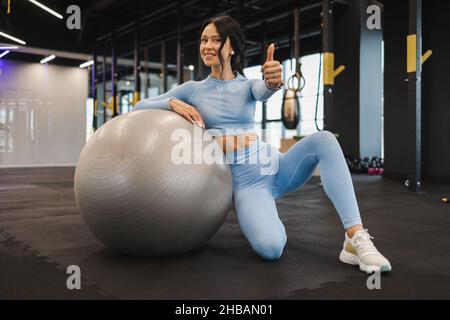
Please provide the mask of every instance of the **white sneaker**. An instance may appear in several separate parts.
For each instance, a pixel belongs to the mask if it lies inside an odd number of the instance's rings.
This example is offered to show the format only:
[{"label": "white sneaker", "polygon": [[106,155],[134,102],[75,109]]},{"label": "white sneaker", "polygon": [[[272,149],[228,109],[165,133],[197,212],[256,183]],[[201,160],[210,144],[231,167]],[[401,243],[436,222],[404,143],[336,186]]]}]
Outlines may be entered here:
[{"label": "white sneaker", "polygon": [[349,236],[345,232],[345,240],[343,245],[343,249],[340,254],[339,258],[342,262],[353,265],[359,265],[360,270],[368,273],[379,272],[388,272],[392,270],[390,263],[376,248],[371,240],[372,238],[366,229],[356,231],[352,238],[347,237]]}]

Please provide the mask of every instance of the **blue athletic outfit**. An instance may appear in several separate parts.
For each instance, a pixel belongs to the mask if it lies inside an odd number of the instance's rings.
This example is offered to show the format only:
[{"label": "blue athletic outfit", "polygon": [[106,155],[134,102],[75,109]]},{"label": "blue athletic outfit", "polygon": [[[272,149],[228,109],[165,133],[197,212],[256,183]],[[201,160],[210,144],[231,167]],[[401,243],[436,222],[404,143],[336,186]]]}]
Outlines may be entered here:
[{"label": "blue athletic outfit", "polygon": [[[280,257],[287,239],[284,227],[278,216],[275,200],[290,192],[298,189],[309,180],[318,165],[320,169],[321,179],[325,191],[335,207],[345,229],[358,224],[362,224],[350,174],[343,153],[335,136],[328,131],[322,131],[310,135],[300,140],[285,153],[281,153],[274,147],[260,140],[254,141],[249,147],[225,154],[230,165],[233,181],[233,203],[241,229],[255,251],[265,260],[275,260]],[[139,101],[133,110],[148,109],[169,109],[169,99],[176,98],[196,108],[202,116],[207,130],[214,135],[228,135],[231,130],[241,130],[248,132],[253,130],[256,101],[264,101],[271,97],[276,90],[267,87],[264,80],[248,79],[238,73],[234,80],[219,80],[209,77],[201,81],[189,81],[161,95]]]}]

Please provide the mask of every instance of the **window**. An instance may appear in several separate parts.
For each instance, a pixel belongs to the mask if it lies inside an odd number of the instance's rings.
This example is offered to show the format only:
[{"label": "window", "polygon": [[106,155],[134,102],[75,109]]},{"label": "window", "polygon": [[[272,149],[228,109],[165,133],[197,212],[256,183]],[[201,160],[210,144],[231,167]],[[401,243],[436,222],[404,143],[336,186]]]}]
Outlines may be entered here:
[{"label": "window", "polygon": [[[284,90],[277,91],[267,102],[267,112],[266,116],[267,120],[276,120],[273,122],[268,122],[266,126],[270,142],[275,146],[279,146],[281,137],[290,138],[297,135],[305,136],[313,133],[317,131],[315,120],[316,106],[317,99],[317,125],[321,130],[323,126],[323,69],[318,63],[322,63],[321,54],[317,53],[312,55],[305,56],[301,58],[303,76],[306,80],[305,86],[299,94],[299,99],[301,111],[301,120],[296,130],[288,130],[283,127],[281,120],[281,110],[283,99]],[[295,59],[283,61],[283,72],[285,83],[295,72]],[[259,65],[243,69],[246,77],[250,79],[262,79],[262,75],[260,71],[261,66]],[[262,103],[258,101],[256,105],[255,120],[260,130],[262,125]],[[321,71],[319,80],[319,68]]]}]

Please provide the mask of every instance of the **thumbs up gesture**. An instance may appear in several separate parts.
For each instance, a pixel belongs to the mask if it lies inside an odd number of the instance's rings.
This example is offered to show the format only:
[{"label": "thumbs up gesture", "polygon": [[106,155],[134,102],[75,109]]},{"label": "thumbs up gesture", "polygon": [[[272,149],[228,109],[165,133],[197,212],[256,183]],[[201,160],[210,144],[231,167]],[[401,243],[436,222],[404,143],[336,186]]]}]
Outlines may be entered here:
[{"label": "thumbs up gesture", "polygon": [[273,89],[279,89],[284,83],[282,76],[282,67],[279,61],[274,60],[275,45],[273,43],[269,45],[267,52],[267,58],[261,69],[266,85]]}]

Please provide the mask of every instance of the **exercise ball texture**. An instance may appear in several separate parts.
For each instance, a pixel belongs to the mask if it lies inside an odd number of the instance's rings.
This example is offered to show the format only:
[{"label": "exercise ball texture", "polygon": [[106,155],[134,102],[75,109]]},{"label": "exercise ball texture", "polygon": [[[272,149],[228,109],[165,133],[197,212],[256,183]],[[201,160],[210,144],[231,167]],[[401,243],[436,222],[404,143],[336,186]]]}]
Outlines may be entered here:
[{"label": "exercise ball texture", "polygon": [[[200,130],[176,113],[163,110],[140,110],[121,115],[111,120],[98,129],[85,145],[80,155],[75,172],[74,184],[75,200],[82,217],[93,234],[108,247],[123,253],[137,255],[170,255],[188,252],[199,247],[214,235],[222,224],[227,213],[231,209],[232,189],[232,179],[229,167],[225,162],[209,164],[174,163],[172,157],[173,148],[180,142],[172,141],[171,136],[175,129],[183,129],[190,133],[192,139],[191,144],[200,143],[204,148],[206,142],[199,136],[194,136],[194,130]],[[224,157],[222,151],[220,157]]]}]

